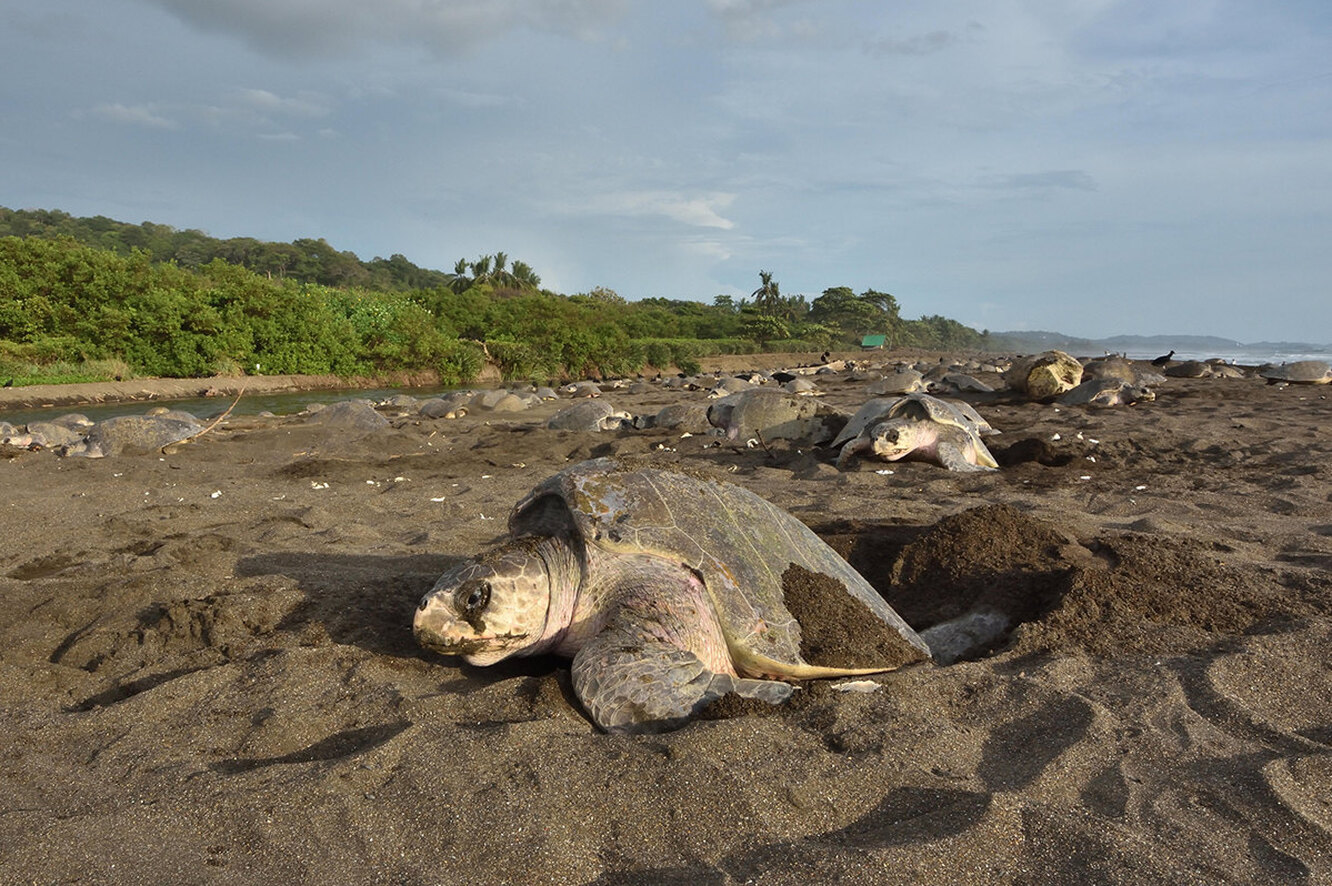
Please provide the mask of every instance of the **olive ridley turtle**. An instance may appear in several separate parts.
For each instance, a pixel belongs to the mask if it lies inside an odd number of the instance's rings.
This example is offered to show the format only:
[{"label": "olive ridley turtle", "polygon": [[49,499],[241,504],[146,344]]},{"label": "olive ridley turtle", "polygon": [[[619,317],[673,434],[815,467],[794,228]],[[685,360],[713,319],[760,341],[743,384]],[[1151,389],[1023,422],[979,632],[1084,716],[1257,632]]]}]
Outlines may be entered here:
[{"label": "olive ridley turtle", "polygon": [[981,436],[997,433],[970,405],[960,401],[950,401],[919,392],[897,398],[877,398],[866,402],[850,420],[832,445],[841,447],[837,465],[844,468],[854,456],[870,454],[887,461],[918,460],[933,462],[950,470],[969,472],[997,469],[998,464],[982,441]]},{"label": "olive ridley turtle", "polygon": [[847,417],[838,410],[809,397],[789,393],[781,390],[755,389],[732,394],[715,401],[708,409],[708,421],[714,426],[724,430],[729,440],[746,440],[752,435],[767,441],[781,439],[817,445],[832,439],[844,426]]},{"label": "olive ridley turtle", "polygon": [[1282,382],[1301,384],[1326,384],[1332,381],[1332,369],[1327,362],[1316,360],[1303,360],[1272,366],[1268,365],[1261,368],[1259,374],[1271,384]]},{"label": "olive ridley turtle", "polygon": [[[798,520],[750,491],[726,483],[655,469],[634,469],[604,457],[575,465],[544,481],[518,503],[509,519],[510,540],[494,551],[448,570],[422,599],[414,618],[414,634],[423,647],[487,666],[513,655],[556,654],[572,658],[572,687],[592,721],[608,732],[650,732],[678,728],[711,702],[731,693],[777,705],[793,694],[789,681],[882,672],[931,657],[926,644],[855,570]],[[783,585],[783,573],[795,567],[835,579],[886,638],[881,667],[854,668],[813,665],[802,654],[802,630]]]}]

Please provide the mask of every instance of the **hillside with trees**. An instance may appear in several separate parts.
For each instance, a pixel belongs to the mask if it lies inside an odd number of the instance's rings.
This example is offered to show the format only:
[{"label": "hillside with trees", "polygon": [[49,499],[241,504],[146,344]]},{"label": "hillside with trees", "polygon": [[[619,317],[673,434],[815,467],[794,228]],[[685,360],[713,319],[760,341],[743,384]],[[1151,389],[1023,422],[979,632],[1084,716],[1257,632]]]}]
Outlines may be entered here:
[{"label": "hillside with trees", "polygon": [[818,351],[855,346],[868,334],[884,334],[890,346],[977,348],[986,336],[943,316],[903,320],[896,297],[880,291],[832,287],[816,297],[783,294],[773,272],[764,270],[750,298],[715,297],[711,302],[649,298],[630,302],[606,287],[567,296],[543,288],[535,268],[502,252],[458,261],[451,273],[421,268],[400,255],[364,261],[321,240],[299,239],[287,244],[236,238],[223,240],[147,222],[137,225],[52,211],[0,209],[0,377],[18,384],[141,376],[198,377],[222,374],[331,374],[366,377],[398,371],[433,372],[445,383],[465,383],[490,361],[508,378],[556,378],[631,374],[647,366],[692,369],[703,355],[764,351]]}]

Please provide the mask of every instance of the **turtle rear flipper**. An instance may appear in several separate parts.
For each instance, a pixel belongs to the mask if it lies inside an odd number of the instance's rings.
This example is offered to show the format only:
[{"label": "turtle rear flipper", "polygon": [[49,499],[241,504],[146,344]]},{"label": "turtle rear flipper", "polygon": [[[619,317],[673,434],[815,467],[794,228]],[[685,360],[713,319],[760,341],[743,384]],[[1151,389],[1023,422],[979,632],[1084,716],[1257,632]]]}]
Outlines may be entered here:
[{"label": "turtle rear flipper", "polygon": [[696,654],[653,635],[633,618],[617,618],[582,647],[573,659],[572,678],[575,692],[593,721],[603,730],[613,733],[661,732],[679,728],[710,703],[731,692],[777,705],[791,696],[793,688],[784,682],[735,677],[709,669]]}]

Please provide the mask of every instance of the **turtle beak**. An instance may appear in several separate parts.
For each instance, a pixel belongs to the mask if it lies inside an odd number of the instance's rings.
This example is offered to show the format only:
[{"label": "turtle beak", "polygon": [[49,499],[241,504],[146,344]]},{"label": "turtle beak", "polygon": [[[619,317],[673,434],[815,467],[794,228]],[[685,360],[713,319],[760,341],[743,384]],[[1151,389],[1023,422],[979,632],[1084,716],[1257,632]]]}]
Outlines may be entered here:
[{"label": "turtle beak", "polygon": [[417,641],[422,647],[445,654],[456,654],[455,650],[461,627],[446,606],[442,604],[431,594],[424,598],[416,611],[413,622],[413,632]]},{"label": "turtle beak", "polygon": [[492,664],[512,654],[515,644],[521,646],[527,635],[520,632],[494,632],[485,630],[484,625],[479,628],[458,614],[452,602],[452,594],[432,594],[427,595],[420,603],[413,619],[413,633],[419,645],[438,654],[461,657],[470,664],[483,666]]}]

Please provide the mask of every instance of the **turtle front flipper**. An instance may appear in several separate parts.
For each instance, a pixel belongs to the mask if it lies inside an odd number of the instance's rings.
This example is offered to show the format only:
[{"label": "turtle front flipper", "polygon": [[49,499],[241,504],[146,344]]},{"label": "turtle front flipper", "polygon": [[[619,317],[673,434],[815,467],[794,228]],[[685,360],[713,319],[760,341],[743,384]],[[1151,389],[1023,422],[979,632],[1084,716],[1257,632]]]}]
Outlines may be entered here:
[{"label": "turtle front flipper", "polygon": [[661,732],[679,728],[710,703],[730,692],[776,705],[787,700],[794,691],[789,683],[743,678],[710,670],[695,654],[645,634],[629,622],[622,619],[590,640],[574,657],[572,669],[573,688],[593,721],[606,732],[619,733]]},{"label": "turtle front flipper", "polygon": [[691,571],[658,557],[622,555],[599,560],[605,585],[585,593],[608,610],[595,632],[581,640],[572,664],[573,688],[593,721],[606,732],[658,732],[679,728],[709,703],[729,693],[777,704],[788,699],[793,688],[785,682],[738,677],[724,632],[701,580]]},{"label": "turtle front flipper", "polygon": [[[997,464],[984,445],[978,441],[964,441],[960,444],[950,441],[941,441],[936,450],[938,462],[948,470],[960,472],[981,472],[997,470]],[[969,456],[968,449],[972,451],[977,461],[973,462]]]}]

